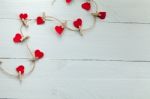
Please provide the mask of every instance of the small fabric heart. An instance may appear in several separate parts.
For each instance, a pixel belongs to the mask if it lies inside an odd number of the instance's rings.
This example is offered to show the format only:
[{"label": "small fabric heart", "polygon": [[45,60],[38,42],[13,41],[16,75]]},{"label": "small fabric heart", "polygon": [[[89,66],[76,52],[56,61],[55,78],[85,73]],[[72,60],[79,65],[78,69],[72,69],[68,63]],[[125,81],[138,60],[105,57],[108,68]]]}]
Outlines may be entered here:
[{"label": "small fabric heart", "polygon": [[38,26],[39,25],[40,25],[45,23],[44,19],[40,16],[38,17],[37,17],[36,21]]},{"label": "small fabric heart", "polygon": [[81,5],[83,9],[87,10],[88,12],[91,8],[91,4],[88,2],[86,2]]},{"label": "small fabric heart", "polygon": [[66,3],[69,4],[73,1],[71,0],[66,0]]},{"label": "small fabric heart", "polygon": [[22,35],[18,33],[14,36],[13,40],[15,42],[13,43],[18,43],[22,42]]},{"label": "small fabric heart", "polygon": [[21,65],[17,67],[16,70],[17,72],[22,74],[23,76],[24,72],[24,67],[25,66]]},{"label": "small fabric heart", "polygon": [[20,19],[22,19],[26,20],[28,18],[28,14],[26,13],[22,13],[19,15]]},{"label": "small fabric heart", "polygon": [[35,53],[35,58],[38,59],[39,59],[43,58],[44,54],[43,52],[38,49],[36,51],[35,49],[34,55]]},{"label": "small fabric heart", "polygon": [[79,29],[82,25],[82,19],[79,18],[77,19],[73,22],[74,27],[78,28]]},{"label": "small fabric heart", "polygon": [[64,29],[64,27],[62,26],[55,26],[55,31],[60,35],[63,33]]},{"label": "small fabric heart", "polygon": [[98,16],[100,19],[105,19],[106,16],[106,12],[100,12],[99,11]]}]

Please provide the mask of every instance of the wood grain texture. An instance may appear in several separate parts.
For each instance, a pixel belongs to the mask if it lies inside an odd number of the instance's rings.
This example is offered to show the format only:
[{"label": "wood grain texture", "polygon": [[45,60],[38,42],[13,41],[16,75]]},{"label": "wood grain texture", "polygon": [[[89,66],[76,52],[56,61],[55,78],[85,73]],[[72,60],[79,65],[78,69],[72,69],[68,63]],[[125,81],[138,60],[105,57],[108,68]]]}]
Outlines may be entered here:
[{"label": "wood grain texture", "polygon": [[[30,36],[29,45],[32,50],[39,48],[46,53],[44,58],[37,63],[36,68],[32,75],[24,79],[22,84],[19,83],[17,79],[12,78],[0,72],[0,98],[12,98],[25,99],[29,98],[62,99],[129,99],[150,99],[150,85],[150,49],[149,45],[150,39],[150,11],[148,10],[150,6],[150,0],[128,0],[124,1],[116,0],[115,1],[109,0],[105,1],[101,0],[95,0],[98,4],[100,10],[108,11],[108,18],[104,21],[97,20],[95,28],[89,31],[85,32],[85,34],[82,38],[78,33],[65,30],[63,37],[58,37],[55,33],[53,29],[57,23],[53,22],[48,22],[42,26],[38,26],[32,21],[29,29],[23,31],[25,34]],[[30,64],[27,59],[30,59],[30,55],[27,51],[26,47],[22,45],[17,45],[12,42],[12,38],[19,30],[20,23],[18,20],[18,14],[22,12],[26,12],[30,14],[30,18],[34,18],[44,12],[48,14],[59,18],[63,20],[64,19],[72,20],[79,17],[83,18],[84,26],[82,27],[88,27],[92,21],[92,17],[88,15],[88,13],[81,9],[80,5],[84,0],[73,1],[75,2],[67,7],[63,0],[57,0],[53,6],[51,4],[51,0],[4,0],[0,0],[0,61],[3,61],[2,66],[15,74],[15,67],[23,63],[26,67],[27,72],[30,68]]]}]

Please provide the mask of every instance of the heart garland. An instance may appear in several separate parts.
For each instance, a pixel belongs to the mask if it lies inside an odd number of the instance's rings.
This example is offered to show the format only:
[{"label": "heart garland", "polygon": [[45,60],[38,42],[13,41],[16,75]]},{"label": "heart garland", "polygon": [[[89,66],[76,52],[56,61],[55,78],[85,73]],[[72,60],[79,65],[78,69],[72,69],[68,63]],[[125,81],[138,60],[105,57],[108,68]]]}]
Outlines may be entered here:
[{"label": "heart garland", "polygon": [[[29,72],[26,72],[26,70],[25,66],[21,64],[22,65],[16,66],[16,73],[18,74],[13,74],[7,71],[1,66],[0,67],[1,70],[5,73],[11,76],[16,77],[20,80],[21,83],[23,77],[25,77],[29,75],[33,72],[35,67],[35,62],[36,64],[37,60],[42,59],[44,56],[44,52],[39,49],[37,49],[33,51],[30,49],[28,44],[27,41],[30,37],[29,36],[25,36],[23,32],[23,28],[28,28],[29,26],[29,22],[33,20],[34,20],[37,25],[42,25],[46,23],[46,21],[53,21],[58,22],[58,25],[54,26],[54,30],[58,36],[62,36],[62,35],[66,28],[67,30],[79,32],[80,35],[83,36],[83,32],[91,29],[95,26],[96,22],[96,19],[99,18],[100,20],[104,20],[106,17],[106,12],[102,11],[98,11],[98,7],[97,3],[93,0],[87,0],[81,4],[81,8],[86,11],[90,13],[89,14],[93,16],[93,24],[89,27],[85,29],[83,29],[84,22],[83,21],[81,18],[78,18],[72,21],[72,27],[68,26],[68,20],[61,20],[51,16],[47,16],[44,12],[42,16],[39,16],[35,19],[29,19],[29,15],[27,13],[23,13],[19,14],[19,18],[21,22],[20,32],[16,33],[13,38],[13,42],[16,44],[24,44],[28,50],[31,56],[31,59],[28,61],[32,63],[32,66]],[[72,0],[66,0],[64,1],[68,4],[70,4],[74,1]],[[94,12],[90,12],[95,5],[96,11]],[[2,64],[1,60],[0,62],[0,66]],[[53,2],[57,0],[53,0],[52,4]]]},{"label": "heart garland", "polygon": [[[35,64],[38,60],[43,58],[44,56],[44,52],[40,51],[42,50],[36,49],[33,53],[31,50],[28,45],[27,41],[30,37],[29,36],[25,36],[23,32],[23,28],[28,28],[29,24],[28,26],[28,22],[32,21],[29,19],[28,18],[28,14],[26,13],[21,13],[19,16],[19,18],[21,22],[20,32],[15,34],[13,38],[14,39],[12,39],[15,44],[21,44],[25,45],[29,52],[31,56],[31,59],[29,59],[29,62],[33,63],[32,64],[32,66],[29,72],[26,72],[25,66],[23,65],[22,64],[16,67],[16,73],[18,74],[14,74],[7,71],[3,68],[2,67],[1,65],[0,68],[4,73],[8,75],[19,79],[20,81],[21,82],[22,82],[22,78],[27,76],[31,74],[33,71],[35,67]],[[1,61],[0,63],[2,63]]]}]

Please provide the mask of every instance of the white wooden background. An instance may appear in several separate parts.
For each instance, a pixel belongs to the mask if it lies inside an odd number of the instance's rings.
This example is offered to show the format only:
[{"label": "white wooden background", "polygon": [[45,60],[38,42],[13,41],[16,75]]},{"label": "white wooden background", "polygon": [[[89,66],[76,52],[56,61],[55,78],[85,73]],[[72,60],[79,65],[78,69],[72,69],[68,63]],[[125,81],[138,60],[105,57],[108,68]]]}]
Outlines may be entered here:
[{"label": "white wooden background", "polygon": [[[18,80],[9,77],[1,72],[0,73],[0,98],[29,98],[36,99],[34,98],[45,99],[150,99],[150,9],[150,0],[96,0],[100,9],[108,12],[107,20],[103,21],[97,20],[96,27],[85,34],[84,37],[80,37],[76,32],[65,31],[63,37],[59,38],[53,30],[54,24],[50,22],[42,26],[32,25],[28,31],[31,38],[29,42],[31,49],[39,48],[45,52],[45,57],[38,62],[35,70],[32,75],[25,79],[21,85]],[[91,18],[85,11],[80,8],[80,3],[84,2],[84,0],[75,0],[70,6],[66,6],[63,0],[57,0],[56,4],[51,7],[51,0],[0,0],[0,60],[5,62],[1,65],[12,71],[14,70],[15,66],[22,64],[27,65],[27,69],[29,64],[25,58],[29,58],[26,47],[16,45],[11,41],[15,33],[19,31],[19,21],[17,20],[17,15],[22,12],[26,12],[30,14],[30,18],[34,18],[39,15],[44,11],[48,14],[63,19],[70,19],[72,20],[78,17],[84,18],[84,22],[89,19],[88,23],[92,23]]]}]

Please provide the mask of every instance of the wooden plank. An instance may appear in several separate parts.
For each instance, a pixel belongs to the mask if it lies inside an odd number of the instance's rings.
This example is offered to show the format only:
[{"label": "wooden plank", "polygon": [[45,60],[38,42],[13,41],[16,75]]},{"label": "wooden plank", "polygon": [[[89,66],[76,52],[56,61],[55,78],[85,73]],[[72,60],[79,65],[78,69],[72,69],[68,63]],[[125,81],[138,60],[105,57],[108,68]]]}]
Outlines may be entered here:
[{"label": "wooden plank", "polygon": [[[65,31],[63,36],[62,37],[58,37],[54,31],[53,27],[56,25],[52,23],[47,23],[43,26],[38,26],[35,24],[32,25],[29,30],[25,31],[25,34],[30,36],[29,45],[29,47],[30,45],[32,50],[39,48],[45,52],[45,58],[52,59],[104,59],[108,60],[110,59],[139,60],[149,60],[150,58],[149,53],[150,55],[150,49],[149,45],[150,39],[150,33],[149,35],[150,30],[149,25],[145,24],[123,24],[109,23],[105,23],[97,22],[96,27],[90,31],[87,31],[84,36],[85,37],[81,37],[77,32],[71,32],[67,30]],[[0,36],[1,37],[0,42],[1,42],[0,57],[21,58],[26,58],[30,57],[26,48],[22,45],[15,45],[12,40],[12,39],[16,32],[18,32],[19,28],[19,22],[12,20],[1,20],[0,27],[6,26],[5,27],[1,29]],[[16,54],[12,53],[12,50],[17,52]],[[16,25],[14,27],[14,24],[18,24]]]},{"label": "wooden plank", "polygon": [[[75,61],[69,60],[42,60],[38,62],[37,61],[36,69],[30,77],[28,78],[29,80],[42,78],[44,79],[67,80],[97,80],[102,79],[100,80],[107,79],[148,79],[150,78],[150,74],[149,71],[150,67],[149,66],[150,62],[131,62],[105,61],[85,61],[73,60]],[[8,70],[13,72],[13,73],[17,72],[15,70],[16,66],[21,65],[21,64],[25,66],[27,72],[31,68],[30,63],[28,60],[24,59],[2,59],[3,63],[1,65],[2,67],[7,69]],[[11,79],[5,75],[1,72],[0,79]]]},{"label": "wooden plank", "polygon": [[[106,99],[111,97],[113,99],[117,99],[121,98],[126,99],[126,98],[131,99],[136,99],[145,98],[149,97],[150,85],[149,87],[150,76],[149,69],[150,69],[149,65],[150,63],[140,62],[142,63],[136,62],[112,62],[90,61],[50,61],[46,60],[48,61],[41,61],[37,63],[37,67],[36,69],[31,76],[25,79],[24,80],[20,86],[19,81],[10,78],[0,72],[0,95],[1,97],[10,98],[35,98],[40,97],[57,99],[64,98],[74,99],[78,98],[79,99],[83,98],[90,99],[97,99],[102,98]],[[25,60],[3,60],[6,67],[12,69],[13,65],[17,63],[21,63],[28,64]],[[29,68],[27,65],[27,69]]]},{"label": "wooden plank", "polygon": [[97,1],[99,4],[100,6],[101,4],[102,8],[107,9],[108,13],[109,22],[110,21],[124,22],[128,22],[143,23],[150,23],[150,17],[149,19],[150,13],[149,9],[148,11],[150,5],[150,1],[148,0],[125,0],[123,1],[117,0],[114,1],[112,0],[105,1],[101,0],[99,3],[98,0]]},{"label": "wooden plank", "polygon": [[[84,17],[86,14],[87,13],[83,10],[82,10],[80,6],[83,1],[84,3],[84,0],[78,1],[73,2],[73,4],[67,7],[64,1],[65,0],[57,0],[54,6],[51,5],[52,0],[34,0],[30,1],[26,0],[27,1],[9,0],[1,0],[1,2],[0,7],[1,5],[0,14],[1,12],[0,18],[15,18],[16,20],[16,15],[22,12],[27,12],[29,13],[31,18],[35,18],[36,16],[40,14],[44,11],[51,15],[62,18],[66,19],[71,19],[77,17]],[[150,23],[150,17],[149,19],[150,13],[149,9],[148,11],[150,5],[150,1],[148,0],[129,0],[123,1],[117,0],[113,1],[109,0],[105,1],[101,0],[102,1],[96,0],[94,0],[98,3],[99,7],[100,10],[107,11],[108,13],[107,20],[105,21],[112,22],[133,22],[146,23]],[[80,13],[80,16],[75,13],[73,12],[77,12]]]},{"label": "wooden plank", "polygon": [[36,80],[29,82],[25,82],[27,83],[23,86],[18,85],[18,83],[14,83],[6,80],[0,85],[6,86],[9,87],[9,90],[4,89],[0,89],[3,91],[0,93],[1,95],[1,97],[10,98],[17,98],[21,99],[30,98],[44,98],[49,99],[47,98],[60,99],[84,99],[82,98],[91,99],[97,99],[102,98],[107,99],[111,98],[112,99],[120,99],[120,98],[124,99],[128,98],[129,99],[139,99],[143,98],[148,99],[147,97],[150,97],[149,94],[149,90],[150,86],[149,85],[150,81],[148,80],[106,80],[102,80],[84,81],[85,80],[79,81],[66,81],[62,80],[54,81],[55,80],[48,81]]}]

